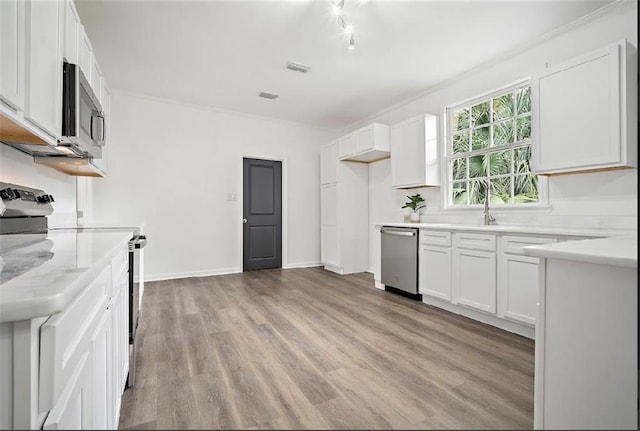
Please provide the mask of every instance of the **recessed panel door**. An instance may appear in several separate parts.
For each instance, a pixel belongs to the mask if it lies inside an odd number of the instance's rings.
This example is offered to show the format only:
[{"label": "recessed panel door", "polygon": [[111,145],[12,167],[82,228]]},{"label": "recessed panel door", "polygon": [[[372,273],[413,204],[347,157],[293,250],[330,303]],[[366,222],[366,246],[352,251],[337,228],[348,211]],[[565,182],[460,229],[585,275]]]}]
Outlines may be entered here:
[{"label": "recessed panel door", "polygon": [[282,268],[282,169],[281,162],[277,161],[244,158],[243,166],[243,271],[270,268]]}]

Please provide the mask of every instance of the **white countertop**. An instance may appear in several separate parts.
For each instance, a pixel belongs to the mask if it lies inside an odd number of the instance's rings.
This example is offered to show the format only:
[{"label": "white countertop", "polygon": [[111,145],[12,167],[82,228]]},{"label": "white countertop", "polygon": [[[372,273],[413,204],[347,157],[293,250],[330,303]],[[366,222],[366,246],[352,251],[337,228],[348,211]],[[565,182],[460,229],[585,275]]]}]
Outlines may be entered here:
[{"label": "white countertop", "polygon": [[119,249],[125,249],[128,241],[131,237],[131,232],[99,232],[85,231],[81,232],[73,231],[50,231],[46,234],[0,235],[0,322],[15,321],[50,315],[62,311],[99,272]]},{"label": "white countertop", "polygon": [[550,258],[624,267],[637,268],[637,235],[629,235],[613,237],[563,242],[545,245],[529,246],[523,248],[525,254],[543,258]]},{"label": "white countertop", "polygon": [[550,226],[534,226],[530,225],[526,226],[510,225],[474,225],[458,224],[436,223],[412,223],[392,222],[390,223],[377,223],[374,225],[378,228],[383,226],[396,227],[403,227],[427,229],[435,229],[455,231],[469,231],[482,232],[531,234],[552,235],[583,236],[601,238],[616,236],[631,235],[636,233],[628,230],[603,229],[581,228]]}]

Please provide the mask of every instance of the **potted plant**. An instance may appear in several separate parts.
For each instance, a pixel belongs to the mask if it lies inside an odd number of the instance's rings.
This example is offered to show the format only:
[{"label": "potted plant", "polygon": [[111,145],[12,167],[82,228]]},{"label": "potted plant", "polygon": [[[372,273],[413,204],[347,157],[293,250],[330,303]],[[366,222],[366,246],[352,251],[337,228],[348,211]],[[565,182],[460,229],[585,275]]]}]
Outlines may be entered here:
[{"label": "potted plant", "polygon": [[417,195],[407,196],[410,202],[406,202],[402,208],[411,208],[412,212],[409,219],[413,222],[419,222],[419,218],[420,214],[419,212],[422,208],[426,207],[425,200],[420,194],[415,194]]}]

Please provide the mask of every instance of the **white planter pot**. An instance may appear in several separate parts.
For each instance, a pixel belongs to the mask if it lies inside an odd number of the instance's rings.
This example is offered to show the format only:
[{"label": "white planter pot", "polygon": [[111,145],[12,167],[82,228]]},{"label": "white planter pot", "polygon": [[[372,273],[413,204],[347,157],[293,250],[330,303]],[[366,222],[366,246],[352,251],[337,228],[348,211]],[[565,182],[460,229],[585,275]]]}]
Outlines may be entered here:
[{"label": "white planter pot", "polygon": [[419,222],[420,220],[420,213],[418,212],[412,212],[410,216],[411,223],[412,222]]}]

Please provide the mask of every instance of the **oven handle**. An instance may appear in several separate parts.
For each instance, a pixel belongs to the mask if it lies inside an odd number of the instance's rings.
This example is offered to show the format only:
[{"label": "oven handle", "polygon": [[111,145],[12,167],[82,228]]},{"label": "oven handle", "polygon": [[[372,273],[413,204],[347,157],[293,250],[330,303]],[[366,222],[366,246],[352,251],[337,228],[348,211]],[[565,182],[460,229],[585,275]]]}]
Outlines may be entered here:
[{"label": "oven handle", "polygon": [[136,235],[131,239],[129,243],[130,245],[130,252],[134,249],[140,249],[145,247],[147,243],[147,240],[145,235]]}]

